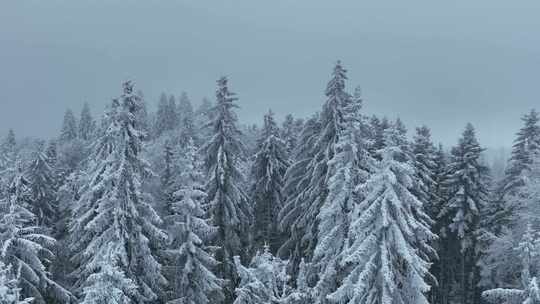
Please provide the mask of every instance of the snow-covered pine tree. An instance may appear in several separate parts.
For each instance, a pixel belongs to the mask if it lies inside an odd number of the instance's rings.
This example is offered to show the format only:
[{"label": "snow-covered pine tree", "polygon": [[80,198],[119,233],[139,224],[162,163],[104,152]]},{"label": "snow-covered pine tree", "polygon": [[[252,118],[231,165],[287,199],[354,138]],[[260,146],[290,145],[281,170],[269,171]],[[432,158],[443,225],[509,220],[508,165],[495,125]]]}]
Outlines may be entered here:
[{"label": "snow-covered pine tree", "polygon": [[[516,207],[513,211],[516,212],[508,219],[512,220],[506,225],[503,225],[499,233],[491,232],[491,242],[480,262],[482,279],[481,286],[485,288],[507,287],[520,288],[524,286],[517,274],[520,273],[522,267],[518,253],[515,249],[523,235],[527,235],[527,223],[529,223],[534,231],[540,228],[540,222],[535,215],[540,211],[540,205],[537,203],[540,198],[540,160],[539,156],[534,156],[533,160],[528,169],[521,173],[523,184],[517,188],[513,189],[512,193],[505,196],[506,200]],[[493,215],[489,214],[488,220],[493,223]],[[502,189],[498,187],[497,192]],[[536,260],[533,264],[537,264]]]},{"label": "snow-covered pine tree", "polygon": [[241,139],[244,144],[246,151],[246,155],[248,159],[252,157],[256,152],[258,141],[260,137],[261,130],[259,128],[256,124],[252,124],[248,125],[242,125],[241,127],[242,137]]},{"label": "snow-covered pine tree", "polygon": [[223,299],[222,286],[224,282],[213,273],[218,264],[213,255],[208,244],[217,231],[216,227],[212,226],[203,207],[206,196],[203,183],[204,177],[202,170],[202,164],[197,154],[197,150],[192,140],[188,140],[184,155],[180,158],[182,171],[176,179],[175,184],[174,200],[170,206],[170,215],[166,218],[169,225],[169,248],[164,252],[169,263],[168,272],[171,291],[168,303],[173,304],[209,304],[218,303]]},{"label": "snow-covered pine tree", "polygon": [[295,286],[290,292],[285,299],[281,300],[283,304],[313,304],[312,288],[308,287],[308,270],[310,267],[310,265],[306,263],[304,259],[301,259],[298,269],[298,273],[296,277]]},{"label": "snow-covered pine tree", "polygon": [[2,143],[1,150],[2,153],[7,154],[15,154],[17,148],[17,144],[15,134],[13,130],[14,129],[9,129],[9,130],[5,138]]},{"label": "snow-covered pine tree", "polygon": [[258,144],[258,148],[256,152],[251,170],[251,175],[254,181],[251,191],[251,200],[254,206],[254,246],[261,249],[264,244],[268,244],[271,251],[274,255],[281,245],[282,237],[278,229],[278,224],[276,220],[284,202],[284,195],[282,190],[284,177],[286,171],[289,165],[285,142],[280,138],[279,129],[275,121],[273,112],[269,111],[264,117],[264,122]]},{"label": "snow-covered pine tree", "polygon": [[[437,151],[431,139],[431,130],[426,126],[417,127],[411,146],[411,153],[418,182],[416,183],[416,187],[413,191],[414,195],[423,203],[423,207],[428,216],[433,220],[430,224],[431,230],[434,234],[437,234],[435,222],[435,219],[438,214],[441,199],[438,192],[440,188],[436,181],[440,178],[436,175],[440,169],[440,166],[445,164],[444,159],[440,160],[442,162],[437,164],[438,158]],[[437,281],[428,282],[432,287],[430,290],[430,296],[433,300],[437,291]],[[431,270],[435,270],[433,273],[435,277],[441,274],[436,272],[437,262],[437,256],[433,256]],[[400,126],[401,133],[404,133],[404,126]],[[434,248],[438,249],[438,244],[431,244]]]},{"label": "snow-covered pine tree", "polygon": [[9,128],[8,133],[2,144],[2,150],[5,151],[14,151],[16,148],[17,143],[16,140],[15,134],[13,129],[10,129]]},{"label": "snow-covered pine tree", "polygon": [[216,93],[217,105],[212,111],[215,116],[211,124],[211,138],[203,146],[207,176],[206,191],[208,195],[207,199],[213,224],[219,229],[213,245],[220,247],[215,255],[219,262],[218,273],[224,279],[229,280],[227,285],[224,289],[226,303],[232,302],[234,289],[237,284],[237,276],[234,265],[233,257],[237,255],[241,256],[243,260],[247,259],[250,230],[253,215],[252,208],[242,187],[243,179],[242,173],[239,169],[239,163],[244,155],[244,145],[240,140],[241,134],[237,125],[237,119],[234,109],[238,107],[235,103],[237,99],[234,93],[229,91],[227,77],[222,77],[217,82],[218,87]]},{"label": "snow-covered pine tree", "polygon": [[385,147],[379,151],[381,160],[376,169],[367,182],[359,186],[359,190],[363,195],[363,200],[355,206],[353,221],[350,227],[349,236],[351,244],[343,253],[342,265],[347,267],[348,271],[341,286],[327,297],[333,303],[357,304],[362,303],[370,304],[375,303],[385,304],[398,303],[429,303],[425,295],[430,287],[425,280],[428,275],[429,262],[422,252],[433,251],[429,245],[436,236],[431,233],[429,225],[430,220],[423,210],[422,203],[412,192],[416,184],[413,162],[400,147],[400,143],[406,139],[392,124],[385,132]]},{"label": "snow-covered pine tree", "polygon": [[[283,189],[285,196],[290,198],[297,195],[311,181],[305,176],[307,167],[314,157],[314,152],[312,148],[318,139],[318,135],[321,131],[321,122],[319,113],[316,113],[306,120],[304,127],[298,138],[298,143],[293,154],[292,159],[294,160],[286,171],[285,178],[285,183]],[[290,271],[293,276],[298,273],[297,268],[302,260],[303,253],[297,245],[302,236],[301,231],[292,228],[287,224],[283,223],[283,219],[291,212],[299,212],[300,210],[295,201],[288,203],[286,201],[278,217],[280,231],[286,233],[285,241],[278,251],[278,256],[283,259],[296,259],[289,262]],[[293,217],[288,220],[294,220]],[[302,202],[298,199],[298,203]],[[308,265],[308,262],[303,265]]]},{"label": "snow-covered pine tree", "polygon": [[[540,130],[538,113],[533,109],[522,117],[523,126],[517,133],[514,141],[510,158],[502,180],[496,184],[490,196],[489,210],[487,210],[486,219],[488,232],[494,236],[492,238],[501,237],[504,232],[519,220],[520,209],[524,207],[519,204],[523,201],[524,197],[521,197],[528,189],[522,189],[526,182],[525,180],[529,174],[535,158],[540,154]],[[502,243],[492,245],[500,248]],[[501,240],[492,240],[496,243]]]},{"label": "snow-covered pine tree", "polygon": [[58,205],[58,219],[54,228],[54,235],[57,240],[56,251],[56,259],[51,267],[51,272],[54,280],[65,286],[72,286],[75,278],[69,275],[74,269],[72,258],[73,254],[70,249],[70,245],[69,222],[71,221],[74,202],[78,201],[80,197],[80,192],[87,180],[86,172],[82,170],[77,170],[62,178],[62,183],[58,185],[57,197]]},{"label": "snow-covered pine tree", "polygon": [[213,105],[209,99],[205,97],[201,102],[195,111],[194,116],[195,117],[194,121],[195,129],[198,131],[197,134],[198,143],[202,144],[208,140],[211,136],[212,130],[206,127],[213,119],[214,115],[213,110]]},{"label": "snow-covered pine tree", "polygon": [[166,241],[166,233],[159,228],[161,220],[151,205],[151,197],[141,189],[144,179],[151,174],[147,162],[140,157],[141,143],[141,135],[135,118],[139,107],[139,98],[133,91],[133,84],[129,81],[123,84],[123,93],[119,99],[114,99],[106,115],[108,127],[97,141],[94,152],[90,160],[87,175],[79,200],[75,204],[70,225],[71,243],[71,250],[76,253],[73,259],[78,269],[72,274],[77,278],[75,287],[82,296],[82,303],[96,303],[96,293],[104,293],[103,287],[114,291],[115,298],[122,304],[129,298],[132,303],[155,303],[162,286],[166,281],[161,272],[161,264],[156,260],[155,250],[160,248]]},{"label": "snow-covered pine tree", "polygon": [[104,303],[111,304],[119,304],[140,303],[132,300],[132,298],[137,297],[139,292],[137,284],[127,277],[124,271],[118,266],[114,266],[107,262],[101,262],[97,265],[101,268],[98,272],[91,273],[88,277],[82,292],[83,298],[80,304],[100,304]]},{"label": "snow-covered pine tree", "polygon": [[460,255],[454,268],[458,270],[457,280],[459,287],[455,292],[463,304],[479,303],[480,297],[478,285],[479,280],[478,257],[477,250],[481,215],[487,202],[487,187],[486,182],[489,171],[481,162],[480,158],[483,150],[476,139],[474,127],[468,123],[457,146],[452,149],[451,158],[448,170],[448,177],[444,184],[448,191],[448,199],[443,206],[438,218],[449,218],[449,224],[441,230],[441,235],[448,236],[444,241],[454,240],[452,246],[460,249]]},{"label": "snow-covered pine tree", "polygon": [[257,253],[250,263],[249,267],[244,267],[240,261],[239,257],[235,257],[235,262],[241,281],[236,291],[237,297],[233,304],[266,304],[283,303],[287,298],[291,290],[290,286],[288,285],[289,277],[286,272],[286,262],[272,255],[268,246],[264,246],[264,251]]},{"label": "snow-covered pine tree", "polygon": [[8,168],[16,164],[15,163],[17,152],[17,145],[14,130],[10,129],[5,139],[4,139],[0,148],[0,170],[4,171],[10,169]]},{"label": "snow-covered pine tree", "polygon": [[[518,215],[520,206],[518,206],[515,195],[521,191],[517,189],[512,189],[512,194],[508,193],[505,193],[505,181],[503,178],[502,180],[492,181],[490,192],[488,198],[489,202],[485,211],[485,216],[483,219],[484,225],[487,230],[492,236],[491,238],[499,236],[513,224],[512,222]],[[526,175],[527,173],[523,171],[522,175]]]},{"label": "snow-covered pine tree", "polygon": [[64,177],[68,175],[75,170],[82,169],[87,158],[89,153],[89,148],[88,144],[83,141],[79,139],[75,139],[71,141],[67,142],[59,141],[57,158],[58,156],[58,164],[57,169],[61,170],[61,172]]},{"label": "snow-covered pine tree", "polygon": [[60,133],[59,140],[63,143],[69,142],[77,138],[78,131],[76,118],[72,110],[71,109],[67,109],[65,113],[63,122],[62,127]]},{"label": "snow-covered pine tree", "polygon": [[[328,200],[328,196],[332,175],[347,174],[339,171],[338,160],[333,160],[341,149],[345,150],[341,156],[345,158],[341,160],[348,163],[343,167],[356,165],[357,155],[347,147],[351,142],[345,135],[344,142],[339,142],[344,126],[344,106],[350,104],[351,97],[345,90],[346,71],[339,62],[335,65],[332,75],[325,92],[327,98],[320,116],[307,122],[295,152],[296,160],[287,172],[285,188],[287,193],[287,200],[280,214],[280,226],[288,235],[288,239],[280,249],[279,256],[288,257],[291,261],[292,273],[295,273],[302,258],[311,261],[318,239],[319,230],[325,233],[339,233],[334,230],[328,231],[320,230],[317,226],[319,212],[327,200],[331,205],[333,198]],[[330,220],[339,222],[343,215],[328,215]],[[354,184],[355,175],[349,180],[341,182]],[[335,211],[344,206],[338,207],[341,202],[336,202]],[[340,238],[332,241],[340,242],[344,240]],[[344,202],[349,198],[340,197]],[[352,195],[347,190],[345,196]],[[351,115],[357,115],[356,109]],[[328,165],[332,165],[331,172]],[[339,246],[332,250],[339,250]],[[321,234],[322,239],[327,237]],[[346,160],[349,156],[352,160]]]},{"label": "snow-covered pine tree", "polygon": [[[525,187],[527,183],[526,179],[530,177],[534,162],[540,152],[540,127],[538,123],[540,119],[537,112],[533,109],[521,118],[524,125],[517,133],[514,142],[511,155],[503,178],[495,184],[489,198],[490,202],[486,211],[485,220],[486,231],[489,235],[489,241],[487,245],[492,248],[488,250],[487,259],[482,260],[482,285],[490,288],[502,285],[500,273],[505,273],[504,269],[510,270],[494,250],[510,252],[513,245],[512,238],[508,234],[516,231],[524,232],[524,226],[519,224],[520,216],[527,207],[522,204],[527,198],[530,187]],[[518,227],[513,227],[516,223]]]},{"label": "snow-covered pine tree", "polygon": [[136,121],[138,122],[139,126],[139,130],[143,133],[144,137],[145,140],[149,140],[151,135],[151,120],[150,115],[148,111],[147,104],[142,91],[138,89],[137,94],[140,98],[139,105],[140,103],[140,107],[137,113],[136,117],[137,115]]},{"label": "snow-covered pine tree", "polygon": [[50,140],[45,150],[45,154],[47,159],[48,164],[53,168],[55,168],[57,164],[58,156],[57,148],[57,144],[56,140]]},{"label": "snow-covered pine tree", "polygon": [[286,145],[286,150],[288,155],[291,155],[296,147],[298,139],[299,133],[295,129],[295,120],[293,114],[287,114],[282,124],[281,129],[281,137]]},{"label": "snow-covered pine tree", "polygon": [[395,119],[394,126],[403,139],[402,141],[405,142],[407,142],[406,133],[407,135],[407,129],[400,117],[398,117]]},{"label": "snow-covered pine tree", "polygon": [[57,219],[57,206],[58,208],[57,200],[56,177],[55,172],[49,163],[49,159],[43,151],[39,150],[33,153],[32,161],[26,171],[26,176],[29,184],[28,186],[30,190],[30,198],[29,207],[31,211],[36,217],[36,225],[52,229]]},{"label": "snow-covered pine tree", "polygon": [[438,164],[437,162],[437,151],[431,139],[431,131],[426,125],[416,128],[416,133],[413,139],[412,148],[412,152],[414,159],[415,169],[421,182],[418,184],[419,188],[415,190],[416,196],[422,200],[426,213],[434,220],[438,213],[436,204],[439,200],[437,195],[436,172]]},{"label": "snow-covered pine tree", "polygon": [[29,298],[21,299],[21,290],[19,287],[19,283],[17,278],[13,272],[11,265],[5,265],[0,259],[0,304],[30,304],[33,299]]},{"label": "snow-covered pine tree", "polygon": [[540,120],[538,113],[533,109],[521,118],[524,124],[522,128],[517,133],[513,145],[511,157],[507,168],[505,172],[504,187],[504,192],[506,193],[510,192],[515,188],[523,185],[522,176],[522,172],[529,169],[535,155],[536,154],[540,153],[540,127],[538,124]]},{"label": "snow-covered pine tree", "polygon": [[196,131],[195,122],[195,114],[190,100],[186,92],[182,92],[182,93],[179,99],[178,108],[177,112],[179,121],[180,131],[180,142],[184,143],[191,139],[198,143],[198,135]]},{"label": "snow-covered pine tree", "polygon": [[430,201],[424,208],[428,214],[432,216],[433,223],[431,227],[431,231],[439,236],[434,245],[437,252],[438,259],[432,260],[432,266],[430,271],[435,277],[438,284],[433,284],[430,290],[430,298],[432,303],[436,303],[447,304],[449,300],[449,292],[454,281],[454,275],[453,262],[456,256],[455,252],[459,252],[452,242],[447,240],[447,236],[443,234],[439,234],[442,228],[446,227],[450,224],[451,220],[450,216],[438,217],[442,207],[446,203],[447,197],[445,183],[447,178],[448,162],[448,156],[441,143],[439,144],[435,151],[434,157],[433,161],[435,165],[433,169],[434,182],[433,186],[435,187],[429,195],[434,195],[434,201]]},{"label": "snow-covered pine tree", "polygon": [[156,138],[161,136],[165,132],[169,130],[169,105],[166,94],[162,93],[159,100],[157,107],[157,111],[155,117],[153,129],[154,131],[154,135]]},{"label": "snow-covered pine tree", "polygon": [[209,99],[205,97],[202,100],[195,112],[196,120],[199,124],[201,127],[205,125],[206,125],[207,122],[212,121],[213,115],[212,109],[214,107],[212,103]]},{"label": "snow-covered pine tree", "polygon": [[536,234],[533,230],[530,223],[528,223],[526,231],[516,249],[518,251],[520,259],[522,263],[521,282],[522,280],[523,287],[527,287],[531,279],[531,273],[533,265],[534,258],[537,254],[537,245]]},{"label": "snow-covered pine tree", "polygon": [[302,131],[304,127],[304,123],[305,123],[304,119],[300,118],[296,118],[294,122],[294,132],[297,134],[301,134]]},{"label": "snow-covered pine tree", "polygon": [[93,138],[96,126],[92,116],[89,104],[85,102],[82,109],[79,124],[79,138],[86,141],[90,140]]},{"label": "snow-covered pine tree", "polygon": [[170,141],[166,141],[164,148],[163,155],[163,159],[164,167],[160,175],[160,185],[161,199],[163,203],[163,207],[166,209],[170,209],[173,201],[174,184],[175,182],[174,173],[175,169],[174,158],[175,157],[172,145],[171,145]]},{"label": "snow-covered pine tree", "polygon": [[378,151],[384,147],[384,132],[389,126],[390,124],[386,116],[381,119],[374,115],[370,119],[370,140],[371,144],[369,149],[372,154],[375,158],[380,157]]},{"label": "snow-covered pine tree", "polygon": [[500,288],[496,288],[484,291],[482,294],[482,299],[489,303],[496,304],[506,303],[510,304],[515,303],[533,303],[537,304],[540,303],[540,291],[538,288],[537,280],[536,276],[533,276],[537,270],[535,258],[537,255],[537,244],[536,233],[529,223],[519,243],[515,248],[522,267],[520,276],[522,289]]},{"label": "snow-covered pine tree", "polygon": [[0,260],[9,265],[19,274],[19,280],[23,297],[33,297],[33,303],[44,304],[53,299],[62,303],[68,303],[72,297],[69,292],[51,279],[48,270],[50,262],[55,258],[51,249],[55,244],[55,240],[51,237],[46,235],[43,228],[36,225],[36,217],[28,208],[32,196],[28,180],[24,177],[23,170],[19,168],[10,185],[6,196],[1,200],[0,237],[1,250],[0,255]]},{"label": "snow-covered pine tree", "polygon": [[47,163],[51,170],[52,176],[53,188],[57,191],[60,186],[64,181],[66,177],[63,171],[61,166],[58,161],[58,147],[57,142],[54,138],[48,142],[47,146],[44,151],[44,155]]},{"label": "snow-covered pine tree", "polygon": [[179,123],[179,118],[177,105],[175,96],[171,94],[169,97],[168,102],[167,121],[167,129],[170,130],[174,130],[178,127]]},{"label": "snow-covered pine tree", "polygon": [[60,135],[58,139],[58,158],[59,170],[61,170],[64,177],[68,175],[75,170],[79,169],[81,167],[81,163],[87,158],[88,142],[82,140],[79,135],[78,123],[71,109],[68,109],[65,114]]},{"label": "snow-covered pine tree", "polygon": [[364,122],[361,113],[362,106],[360,96],[353,97],[345,91],[345,71],[338,65],[333,78],[328,85],[326,93],[328,100],[325,106],[327,111],[332,111],[333,137],[329,146],[329,157],[325,179],[325,196],[316,219],[318,223],[316,235],[317,243],[313,253],[311,274],[318,279],[317,283],[314,287],[315,303],[328,303],[326,296],[337,289],[343,274],[343,269],[339,266],[342,252],[348,245],[348,236],[351,213],[354,207],[362,198],[355,190],[360,184],[365,183],[375,164],[367,149],[367,144],[362,133]]}]

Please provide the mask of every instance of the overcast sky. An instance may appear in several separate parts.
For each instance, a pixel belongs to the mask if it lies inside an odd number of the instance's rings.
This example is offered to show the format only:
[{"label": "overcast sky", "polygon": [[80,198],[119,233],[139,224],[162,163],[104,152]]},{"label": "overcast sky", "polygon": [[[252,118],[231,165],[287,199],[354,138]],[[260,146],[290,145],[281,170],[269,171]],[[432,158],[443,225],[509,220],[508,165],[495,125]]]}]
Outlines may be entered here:
[{"label": "overcast sky", "polygon": [[410,129],[424,122],[432,128],[435,139],[453,145],[468,120],[476,126],[482,144],[490,147],[509,146],[520,123],[519,117],[540,102],[540,0],[371,1],[287,0],[175,1],[19,0],[0,1],[0,133],[11,127],[21,136],[51,136],[57,134],[65,108],[69,107],[78,112],[84,100],[90,103],[95,114],[100,114],[111,98],[119,95],[121,81],[132,78],[151,104],[155,103],[162,91],[178,94],[185,89],[195,103],[205,96],[213,98],[216,79],[223,74],[229,76],[231,89],[240,97],[239,119],[246,122],[258,122],[270,107],[281,117],[286,113],[306,116],[318,110],[324,101],[323,92],[334,62],[340,58],[349,72],[349,87],[362,86],[366,112],[401,117]]}]

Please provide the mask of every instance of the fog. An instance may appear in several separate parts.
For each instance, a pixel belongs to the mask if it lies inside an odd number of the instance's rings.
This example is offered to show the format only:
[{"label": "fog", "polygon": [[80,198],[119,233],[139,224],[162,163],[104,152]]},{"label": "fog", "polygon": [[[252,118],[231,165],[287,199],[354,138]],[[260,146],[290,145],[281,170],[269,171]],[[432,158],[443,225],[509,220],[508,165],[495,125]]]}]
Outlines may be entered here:
[{"label": "fog", "polygon": [[366,112],[393,117],[400,116],[410,129],[424,123],[432,128],[435,140],[450,145],[455,143],[466,122],[472,122],[477,128],[481,144],[490,147],[509,146],[520,124],[520,116],[538,104],[538,72],[540,68],[539,1],[520,1],[518,6],[508,1],[407,1],[400,2],[360,1],[252,1],[4,1],[0,5],[0,133],[12,128],[21,136],[52,136],[57,135],[65,108],[80,111],[83,102],[89,102],[95,115],[101,113],[105,104],[120,93],[120,83],[126,79],[133,79],[150,104],[156,103],[161,92],[177,94],[185,90],[196,104],[205,96],[213,98],[216,79],[223,74],[229,76],[231,89],[239,94],[239,117],[245,123],[261,122],[263,112],[271,108],[281,117],[287,113],[305,117],[319,109],[324,100],[324,89],[335,60],[341,60],[349,71],[349,87],[351,91],[358,85],[362,88]]}]

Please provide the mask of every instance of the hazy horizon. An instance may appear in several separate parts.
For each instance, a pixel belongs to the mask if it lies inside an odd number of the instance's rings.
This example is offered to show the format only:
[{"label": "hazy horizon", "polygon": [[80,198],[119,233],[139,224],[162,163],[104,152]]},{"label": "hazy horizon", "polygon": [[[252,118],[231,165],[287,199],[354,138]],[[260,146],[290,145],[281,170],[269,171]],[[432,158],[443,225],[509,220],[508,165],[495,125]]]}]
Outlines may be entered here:
[{"label": "hazy horizon", "polygon": [[533,1],[522,1],[519,8],[503,1],[456,1],[444,4],[421,1],[388,4],[366,1],[276,1],[260,3],[244,0],[232,3],[197,1],[126,2],[20,1],[0,4],[0,102],[3,106],[0,116],[0,133],[12,127],[19,136],[51,137],[57,134],[66,108],[71,107],[77,114],[85,101],[90,103],[95,116],[100,115],[105,105],[119,95],[121,81],[132,78],[153,107],[162,91],[178,95],[185,90],[195,105],[204,97],[213,98],[216,79],[223,74],[229,76],[231,89],[239,96],[239,118],[244,123],[258,123],[270,107],[281,118],[289,112],[299,117],[306,117],[319,110],[324,100],[324,89],[335,60],[341,60],[349,72],[348,91],[359,85],[363,90],[365,112],[393,118],[400,116],[410,131],[422,123],[432,128],[434,140],[449,146],[455,144],[466,123],[471,121],[477,129],[480,142],[485,147],[509,147],[521,123],[520,117],[536,105],[538,94],[536,89],[540,59],[540,43],[537,38],[540,21],[536,16],[540,3]]}]

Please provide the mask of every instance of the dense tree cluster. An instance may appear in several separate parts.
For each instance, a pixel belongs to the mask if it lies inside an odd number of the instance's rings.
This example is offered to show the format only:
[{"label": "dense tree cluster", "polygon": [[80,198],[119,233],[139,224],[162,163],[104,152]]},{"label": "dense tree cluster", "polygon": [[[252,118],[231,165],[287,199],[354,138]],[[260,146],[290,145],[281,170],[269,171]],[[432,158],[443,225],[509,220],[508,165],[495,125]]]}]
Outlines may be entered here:
[{"label": "dense tree cluster", "polygon": [[232,92],[227,77],[218,78],[214,101],[206,98],[195,108],[186,92],[176,95],[162,93],[153,112],[132,81],[127,81],[98,120],[85,102],[79,118],[68,108],[57,137],[47,140],[19,140],[10,129],[0,146],[0,304],[48,303],[123,304],[131,303],[212,304],[419,304],[540,303],[538,242],[540,202],[540,118],[534,109],[525,115],[502,177],[492,173],[472,124],[467,124],[456,145],[448,149],[435,144],[429,127],[419,126],[409,138],[404,122],[365,113],[359,88],[350,92],[347,87],[347,70],[338,61],[330,76],[321,110],[308,118],[298,118],[289,113],[280,123],[270,109],[258,125],[241,124],[236,114],[239,98]]}]

